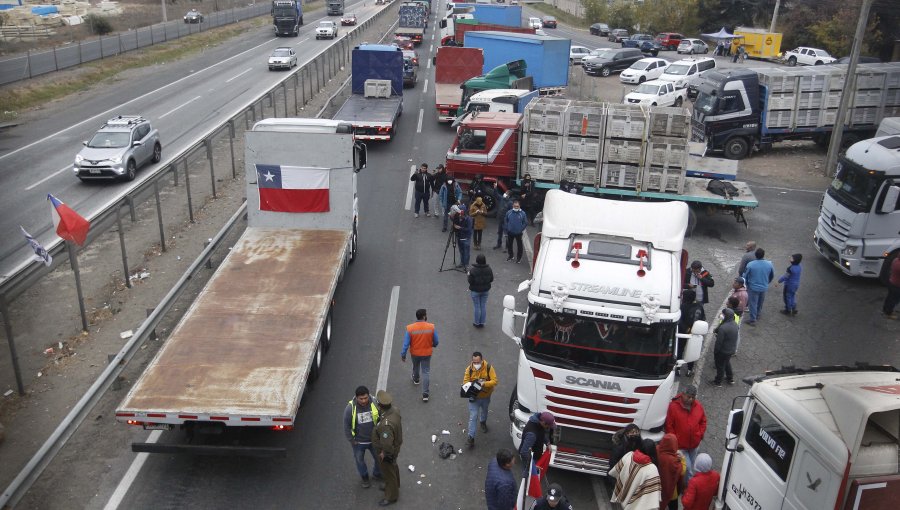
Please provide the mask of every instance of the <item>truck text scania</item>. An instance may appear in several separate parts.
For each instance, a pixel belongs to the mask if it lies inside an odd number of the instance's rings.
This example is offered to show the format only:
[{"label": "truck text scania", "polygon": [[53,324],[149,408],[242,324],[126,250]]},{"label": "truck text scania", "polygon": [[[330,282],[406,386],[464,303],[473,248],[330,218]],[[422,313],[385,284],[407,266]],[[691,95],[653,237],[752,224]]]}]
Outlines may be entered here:
[{"label": "truck text scania", "polygon": [[[558,424],[550,466],[592,474],[606,474],[613,433],[631,423],[640,427],[644,436],[658,440],[662,436],[667,406],[675,393],[675,367],[698,359],[708,323],[696,321],[691,335],[678,333],[681,287],[686,258],[682,248],[688,220],[687,205],[677,202],[643,203],[604,200],[552,190],[547,193],[542,232],[538,234],[532,278],[520,284],[519,291],[527,289],[527,312],[515,312],[515,297],[504,296],[503,331],[519,345],[517,384],[510,399],[511,436],[518,446],[525,423],[533,412],[552,411]],[[526,318],[521,337],[515,332],[515,316]]]}]

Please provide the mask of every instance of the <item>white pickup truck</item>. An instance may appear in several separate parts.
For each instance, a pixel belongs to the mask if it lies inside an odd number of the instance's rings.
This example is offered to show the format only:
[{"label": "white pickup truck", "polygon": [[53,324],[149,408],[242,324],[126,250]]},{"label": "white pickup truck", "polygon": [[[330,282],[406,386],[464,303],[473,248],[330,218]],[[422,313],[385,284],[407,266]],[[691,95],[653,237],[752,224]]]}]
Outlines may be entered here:
[{"label": "white pickup truck", "polygon": [[336,23],[332,21],[321,21],[318,25],[315,32],[317,40],[322,38],[333,39],[337,38],[338,32],[338,27]]},{"label": "white pickup truck", "polygon": [[678,107],[682,105],[686,98],[687,94],[687,88],[676,89],[674,83],[669,81],[656,80],[652,80],[641,84],[625,96],[623,103],[628,104],[639,104],[653,106],[673,106]]}]

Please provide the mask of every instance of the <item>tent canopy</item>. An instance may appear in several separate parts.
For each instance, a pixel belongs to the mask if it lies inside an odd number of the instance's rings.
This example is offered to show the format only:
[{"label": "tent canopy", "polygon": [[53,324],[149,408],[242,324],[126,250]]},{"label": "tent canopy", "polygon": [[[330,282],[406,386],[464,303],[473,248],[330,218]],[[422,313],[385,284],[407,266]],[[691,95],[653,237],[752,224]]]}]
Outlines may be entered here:
[{"label": "tent canopy", "polygon": [[701,34],[702,37],[715,40],[717,41],[722,40],[726,40],[738,38],[742,38],[745,36],[730,34],[723,26],[720,30],[714,33],[707,33]]}]

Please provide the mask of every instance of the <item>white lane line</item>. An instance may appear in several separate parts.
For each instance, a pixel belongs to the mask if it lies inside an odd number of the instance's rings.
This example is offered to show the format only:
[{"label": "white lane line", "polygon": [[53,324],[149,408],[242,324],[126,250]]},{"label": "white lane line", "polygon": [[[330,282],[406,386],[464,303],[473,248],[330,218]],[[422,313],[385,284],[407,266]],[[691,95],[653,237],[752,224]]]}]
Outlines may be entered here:
[{"label": "white lane line", "polygon": [[72,171],[73,165],[69,165],[51,174],[29,186],[25,188],[25,191],[29,191],[33,189],[39,185],[60,174],[66,171]]},{"label": "white lane line", "polygon": [[309,40],[309,38],[305,38],[297,42],[294,46],[298,46]]},{"label": "white lane line", "polygon": [[388,311],[381,359],[376,389],[387,389],[388,376],[392,351],[393,333],[395,328],[397,311],[399,296],[399,286],[392,287]]},{"label": "white lane line", "polygon": [[[136,479],[139,473],[147,459],[150,453],[138,453],[127,471],[118,485],[107,503],[104,507],[104,510],[116,510],[121,503],[131,486]],[[162,430],[156,430],[151,433],[145,443],[156,443],[162,434]]]},{"label": "white lane line", "polygon": [[162,119],[178,110],[202,97],[203,96],[197,96],[193,98],[178,106],[158,117],[160,119]]},{"label": "white lane line", "polygon": [[424,85],[423,90],[423,94],[426,94],[428,89],[428,79],[426,79]]},{"label": "white lane line", "polygon": [[421,133],[422,131],[422,127],[424,110],[420,109],[419,111],[417,127],[417,133]]},{"label": "white lane line", "polygon": [[[414,182],[409,180],[408,186],[405,203],[405,210],[409,211],[412,207],[413,194],[414,188],[413,189]],[[411,175],[416,172],[416,167],[413,163],[411,166]],[[419,123],[420,127],[421,127],[421,122]]]},{"label": "white lane line", "polygon": [[434,46],[432,43],[430,46],[429,54],[433,53],[434,51]]},{"label": "white lane line", "polygon": [[253,68],[249,68],[244,71],[232,77],[225,81],[225,83],[229,83],[234,80],[243,75],[251,71],[252,69]]},{"label": "white lane line", "polygon": [[427,61],[426,69],[430,69],[431,65],[431,61],[430,57]]}]

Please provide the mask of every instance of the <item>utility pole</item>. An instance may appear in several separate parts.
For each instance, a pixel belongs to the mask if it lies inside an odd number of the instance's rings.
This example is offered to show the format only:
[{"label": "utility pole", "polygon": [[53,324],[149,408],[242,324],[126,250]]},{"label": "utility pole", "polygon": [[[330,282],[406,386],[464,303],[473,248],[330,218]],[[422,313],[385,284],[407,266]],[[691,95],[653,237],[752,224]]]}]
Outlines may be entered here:
[{"label": "utility pole", "polygon": [[852,46],[845,84],[841,96],[841,100],[828,147],[826,160],[823,170],[826,177],[830,177],[836,167],[838,153],[840,149],[845,119],[849,105],[855,90],[856,72],[862,40],[864,36],[871,6],[874,0],[862,0],[858,22]]},{"label": "utility pole", "polygon": [[771,23],[769,30],[770,34],[775,32],[775,27],[778,15],[778,13],[780,6],[781,0],[776,0],[776,4],[774,10]]},{"label": "utility pole", "polygon": [[163,23],[167,22],[167,21],[166,0],[161,0],[162,10],[162,19]]}]

